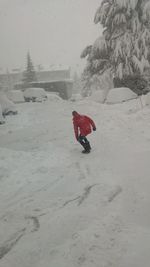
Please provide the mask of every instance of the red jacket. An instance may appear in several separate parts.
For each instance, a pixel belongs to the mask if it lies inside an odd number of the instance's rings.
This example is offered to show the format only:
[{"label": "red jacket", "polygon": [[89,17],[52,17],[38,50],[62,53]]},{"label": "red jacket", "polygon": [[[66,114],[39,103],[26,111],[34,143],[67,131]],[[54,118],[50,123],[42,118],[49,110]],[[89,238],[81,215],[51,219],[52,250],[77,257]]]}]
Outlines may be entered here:
[{"label": "red jacket", "polygon": [[84,136],[86,136],[92,132],[92,128],[96,128],[95,124],[93,120],[87,116],[83,115],[81,115],[77,113],[73,118],[73,122],[75,135],[76,139],[78,139],[79,135]]}]

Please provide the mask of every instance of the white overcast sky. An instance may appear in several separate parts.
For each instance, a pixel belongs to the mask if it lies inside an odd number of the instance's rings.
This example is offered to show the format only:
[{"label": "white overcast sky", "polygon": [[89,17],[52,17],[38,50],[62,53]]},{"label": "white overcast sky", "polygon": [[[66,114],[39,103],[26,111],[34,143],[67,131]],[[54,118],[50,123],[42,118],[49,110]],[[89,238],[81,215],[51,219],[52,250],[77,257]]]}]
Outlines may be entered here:
[{"label": "white overcast sky", "polygon": [[93,43],[96,38],[101,34],[101,26],[94,24],[93,19],[96,11],[100,4],[101,0],[0,0],[0,67],[4,69],[8,68],[10,70],[17,67],[24,67],[27,53],[29,49],[34,65],[42,64],[43,65],[56,65],[61,64],[66,66],[70,66],[74,68],[79,64],[79,69],[83,65],[85,61],[80,59],[80,54],[86,46]]}]

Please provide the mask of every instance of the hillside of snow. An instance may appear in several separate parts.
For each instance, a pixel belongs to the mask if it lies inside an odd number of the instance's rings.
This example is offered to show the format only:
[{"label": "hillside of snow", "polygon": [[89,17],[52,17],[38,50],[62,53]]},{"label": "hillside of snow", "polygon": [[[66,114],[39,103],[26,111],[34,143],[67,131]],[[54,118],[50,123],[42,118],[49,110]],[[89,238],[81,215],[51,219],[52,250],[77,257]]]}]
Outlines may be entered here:
[{"label": "hillside of snow", "polygon": [[[148,106],[142,109],[138,98],[121,104],[109,105],[103,105],[87,100],[76,102],[58,101],[38,103],[23,103],[17,105],[18,115],[7,117],[5,125],[0,125],[0,267],[91,267],[148,267],[150,260],[149,248],[150,244],[150,215],[149,211],[150,203],[150,110]],[[92,148],[91,154],[85,155],[81,153],[82,147],[75,141],[72,124],[72,110],[76,110],[93,118],[98,129],[89,136]]]}]

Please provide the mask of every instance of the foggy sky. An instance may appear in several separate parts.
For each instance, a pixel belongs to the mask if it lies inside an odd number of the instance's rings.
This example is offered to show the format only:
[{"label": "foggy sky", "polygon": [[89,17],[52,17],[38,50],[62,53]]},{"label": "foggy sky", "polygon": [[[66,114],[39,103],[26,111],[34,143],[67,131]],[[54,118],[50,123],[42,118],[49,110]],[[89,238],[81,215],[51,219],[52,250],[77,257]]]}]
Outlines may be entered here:
[{"label": "foggy sky", "polygon": [[99,7],[101,0],[0,0],[0,67],[4,69],[8,68],[10,70],[17,67],[24,67],[27,53],[29,49],[34,65],[42,64],[45,65],[56,65],[60,64],[70,66],[75,69],[79,63],[79,69],[84,64],[85,60],[80,60],[80,55],[83,49],[88,45],[93,43],[96,38],[100,35],[101,31],[100,25],[95,25],[93,21],[96,10]]}]

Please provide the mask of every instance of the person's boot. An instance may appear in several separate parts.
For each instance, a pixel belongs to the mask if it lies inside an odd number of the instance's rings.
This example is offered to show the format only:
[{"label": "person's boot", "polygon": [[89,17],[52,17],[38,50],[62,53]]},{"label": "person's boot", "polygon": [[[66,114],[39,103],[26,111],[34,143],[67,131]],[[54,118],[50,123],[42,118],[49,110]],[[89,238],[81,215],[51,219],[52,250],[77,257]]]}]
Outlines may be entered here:
[{"label": "person's boot", "polygon": [[83,145],[84,150],[82,150],[82,153],[86,153],[86,147],[87,146]]},{"label": "person's boot", "polygon": [[90,153],[91,147],[89,142],[87,142],[84,147],[84,151],[83,149],[82,153]]},{"label": "person's boot", "polygon": [[88,141],[88,147],[90,151],[91,149],[91,147],[89,142]]},{"label": "person's boot", "polygon": [[90,150],[83,150],[82,153],[86,154],[90,153]]},{"label": "person's boot", "polygon": [[86,150],[89,150],[90,152],[91,148],[90,143],[88,142],[86,142]]}]

